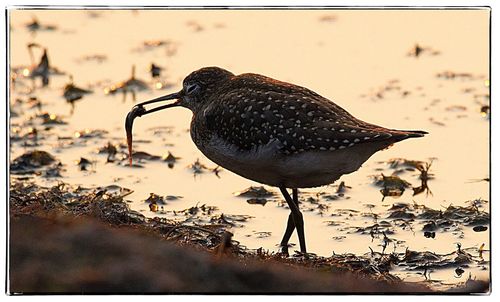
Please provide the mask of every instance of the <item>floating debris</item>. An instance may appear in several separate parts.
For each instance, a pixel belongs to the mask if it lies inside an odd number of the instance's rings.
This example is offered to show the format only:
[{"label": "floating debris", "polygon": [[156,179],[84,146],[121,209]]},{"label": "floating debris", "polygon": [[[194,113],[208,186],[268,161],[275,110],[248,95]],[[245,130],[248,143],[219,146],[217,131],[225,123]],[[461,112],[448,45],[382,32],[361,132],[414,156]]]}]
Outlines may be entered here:
[{"label": "floating debris", "polygon": [[456,79],[469,80],[473,80],[481,77],[474,76],[473,74],[469,73],[464,73],[466,72],[461,73],[450,71],[443,71],[445,72],[441,72],[436,75],[438,78],[449,79]]},{"label": "floating debris", "polygon": [[421,183],[422,184],[418,187],[413,187],[413,196],[420,194],[424,192],[426,193],[426,196],[433,195],[431,190],[430,189],[427,184],[427,181],[422,180]]},{"label": "floating debris", "polygon": [[390,223],[386,221],[381,221],[383,222],[376,223],[368,226],[362,227],[350,227],[350,229],[353,229],[355,233],[357,233],[365,235],[370,235],[372,238],[372,240],[378,236],[384,233],[387,234],[394,234],[395,232],[394,228],[391,223]]},{"label": "floating debris", "polygon": [[329,209],[329,205],[320,203],[316,206],[315,210],[317,210],[319,215],[322,216],[326,213],[327,213],[328,209]]},{"label": "floating debris", "polygon": [[75,86],[73,82],[73,77],[74,76],[70,75],[70,81],[69,83],[65,85],[63,92],[63,96],[66,100],[66,101],[72,105],[72,107],[74,106],[74,102],[81,99],[84,96],[93,92],[90,90],[88,90]]},{"label": "floating debris", "polygon": [[86,55],[81,57],[76,60],[78,63],[89,62],[96,62],[100,64],[107,60],[108,58],[106,55],[102,54],[94,54],[90,55]]},{"label": "floating debris", "polygon": [[440,121],[439,121],[432,117],[431,118],[430,116],[429,121],[432,123],[439,126],[446,126],[446,124]]},{"label": "floating debris", "polygon": [[166,203],[164,197],[161,196],[154,193],[150,193],[150,195],[145,201],[146,203],[153,204],[166,205]]},{"label": "floating debris", "polygon": [[187,22],[186,21],[186,25],[191,28],[194,32],[199,32],[204,30],[203,26],[200,25],[197,21],[191,20]]},{"label": "floating debris", "polygon": [[133,193],[134,191],[130,189],[116,185],[107,185],[109,186],[97,188],[97,194],[104,194],[103,198],[105,199],[109,199],[122,198],[127,196]]},{"label": "floating debris", "polygon": [[[333,201],[337,200],[341,198],[342,197],[337,194],[325,194],[321,196],[324,200]],[[312,201],[311,199],[310,201]]]},{"label": "floating debris", "polygon": [[397,211],[404,211],[404,213],[412,213],[415,219],[421,219],[426,220],[421,230],[425,232],[432,232],[440,230],[443,231],[459,231],[462,225],[469,226],[478,226],[477,230],[481,231],[482,229],[484,231],[488,229],[484,226],[490,223],[490,215],[485,212],[479,211],[477,207],[473,205],[465,207],[457,206],[449,206],[444,210],[437,210],[414,204],[413,206],[406,204]]},{"label": "floating debris", "polygon": [[272,232],[266,231],[262,231],[258,232],[254,232],[255,237],[260,239],[264,238],[267,238],[271,236]]},{"label": "floating debris", "polygon": [[14,159],[10,166],[10,172],[13,174],[36,174],[41,175],[47,177],[61,177],[60,172],[62,164],[56,160],[54,156],[49,153],[45,151],[39,150],[35,150],[33,151],[29,151],[18,157]]},{"label": "floating debris", "polygon": [[57,178],[62,177],[61,173],[61,168],[62,164],[59,163],[59,164],[49,167],[46,169],[39,172],[41,173],[34,173],[36,174],[44,176],[42,177],[53,178]]},{"label": "floating debris", "polygon": [[464,269],[460,267],[457,267],[455,270],[456,277],[459,278],[462,276],[465,271],[466,270],[462,270]]},{"label": "floating debris", "polygon": [[267,199],[263,198],[249,198],[251,199],[247,199],[247,203],[252,204],[256,204],[260,205],[265,206],[265,205],[268,201]]},{"label": "floating debris", "polygon": [[142,45],[143,47],[150,48],[158,47],[164,45],[168,43],[168,41],[162,40],[147,40],[149,41],[144,41]]},{"label": "floating debris", "polygon": [[149,203],[149,208],[151,212],[158,212],[159,210],[159,206],[155,203],[151,203],[150,205]]},{"label": "floating debris", "polygon": [[415,214],[408,212],[408,209],[406,208],[402,208],[400,209],[391,211],[390,215],[386,218],[393,219],[413,219],[415,218]]},{"label": "floating debris", "polygon": [[490,117],[490,106],[488,105],[483,105],[482,107],[481,105],[480,111],[481,115],[486,118],[489,119]]},{"label": "floating debris", "polygon": [[419,166],[418,170],[421,172],[420,177],[419,177],[422,181],[423,182],[434,178],[434,174],[430,173],[429,172],[433,162],[433,158],[430,162],[425,162],[423,166]]},{"label": "floating debris", "polygon": [[145,91],[150,89],[148,85],[145,81],[135,78],[135,65],[133,65],[132,70],[131,77],[127,80],[110,86],[105,88],[104,91],[105,94],[113,95],[117,93],[123,93],[123,101],[125,101],[127,93],[131,93],[134,103],[136,100],[136,92]]},{"label": "floating debris", "polygon": [[352,189],[352,187],[345,185],[345,183],[346,182],[342,181],[341,182],[338,186],[336,192],[337,194],[341,194],[345,193],[348,189]]},{"label": "floating debris", "polygon": [[423,226],[422,230],[425,231],[434,231],[438,229],[438,227],[436,223],[437,222],[431,221],[427,223]]},{"label": "floating debris", "polygon": [[361,97],[369,97],[373,101],[378,101],[389,97],[395,99],[404,98],[411,94],[411,93],[408,89],[404,89],[400,84],[400,80],[394,79],[387,82],[387,83],[379,87],[370,89],[369,94],[362,94]]},{"label": "floating debris", "polygon": [[219,166],[214,167],[216,168],[211,169],[211,172],[215,174],[219,179],[220,177],[219,173],[224,170]]},{"label": "floating debris", "polygon": [[159,78],[162,70],[163,70],[163,68],[151,62],[150,71],[152,78]]},{"label": "floating debris", "polygon": [[336,241],[342,241],[348,237],[344,236],[333,236],[332,239]]},{"label": "floating debris", "polygon": [[11,142],[25,140],[24,142],[24,146],[28,146],[28,142],[26,140],[33,140],[33,144],[30,146],[38,146],[39,131],[34,127],[30,127],[25,130],[28,130],[24,132],[25,128],[23,127],[11,127],[10,132],[10,138]]},{"label": "floating debris", "polygon": [[139,161],[144,160],[151,161],[158,160],[162,159],[162,157],[157,155],[153,155],[146,152],[140,151],[134,151],[132,154],[132,158]]},{"label": "floating debris", "polygon": [[105,153],[107,154],[107,158],[106,162],[114,162],[117,151],[118,153],[117,147],[110,142],[108,142],[105,146],[98,149],[98,153],[100,154]]},{"label": "floating debris", "polygon": [[232,193],[236,196],[241,197],[261,198],[270,197],[276,196],[274,192],[268,190],[262,186],[252,186],[242,191]]},{"label": "floating debris", "polygon": [[144,41],[138,46],[132,49],[133,52],[141,52],[152,51],[160,48],[164,48],[166,50],[166,54],[169,58],[177,53],[177,47],[178,47],[176,42],[169,40],[147,40],[145,41]]},{"label": "floating debris", "polygon": [[30,109],[35,108],[39,110],[40,111],[42,110],[42,106],[43,104],[41,100],[40,100],[35,96],[30,96],[26,102],[27,105]]},{"label": "floating debris", "polygon": [[393,158],[387,161],[387,162],[390,166],[390,168],[395,169],[402,167],[406,168],[410,168],[412,172],[414,170],[412,169],[423,170],[425,167],[426,162],[418,160],[410,160],[403,158]]},{"label": "floating debris", "polygon": [[61,117],[55,114],[43,113],[38,115],[35,117],[42,119],[42,125],[63,125],[68,124]]},{"label": "floating debris", "polygon": [[89,128],[82,130],[74,132],[74,138],[84,139],[91,138],[103,138],[104,135],[108,134],[108,132],[107,130],[97,129],[87,129]]},{"label": "floating debris", "polygon": [[478,250],[479,258],[482,259],[483,259],[483,253],[485,250],[484,251],[485,243],[482,243],[479,249]]},{"label": "floating debris", "polygon": [[471,205],[471,207],[474,207],[478,209],[484,207],[484,205],[488,204],[488,201],[481,198],[477,198],[479,199],[469,200],[465,202]]},{"label": "floating debris", "polygon": [[467,107],[466,107],[462,105],[452,105],[445,108],[446,111],[456,112],[460,112],[467,111]]},{"label": "floating debris", "polygon": [[473,231],[478,232],[483,232],[487,230],[488,228],[488,227],[480,225],[478,226],[473,227]]},{"label": "floating debris", "polygon": [[[35,63],[34,58],[33,51],[33,47],[42,48],[39,44],[33,43],[29,43],[27,47],[30,55],[31,63],[30,67],[20,68],[13,68],[14,73],[19,74],[23,77],[32,79],[41,78],[42,83],[42,87],[49,86],[49,77],[52,75],[62,75],[65,73],[54,67],[50,65],[49,60],[47,48],[43,48],[43,52],[41,57],[38,63]],[[33,86],[31,91],[35,89],[33,81]]]},{"label": "floating debris", "polygon": [[146,40],[141,43],[141,45],[131,50],[137,52],[141,52],[150,51],[158,48],[163,46],[167,46],[171,44],[173,44],[173,42],[169,40]]},{"label": "floating debris", "polygon": [[205,204],[204,204],[200,206],[199,207],[197,203],[195,206],[179,211],[174,212],[177,213],[182,213],[186,215],[196,215],[200,213],[203,215],[210,215],[219,208],[215,207],[216,206],[208,206]]},{"label": "floating debris", "polygon": [[33,151],[29,151],[18,157],[14,160],[11,166],[11,170],[17,166],[24,166],[33,168],[37,168],[43,166],[49,165],[55,162],[57,160],[51,154],[45,151],[39,150],[35,150]]},{"label": "floating debris", "polygon": [[41,24],[36,17],[33,16],[31,22],[26,24],[26,28],[30,31],[32,32],[41,31],[53,31],[57,29],[57,26],[48,24]]},{"label": "floating debris", "polygon": [[432,231],[425,231],[424,233],[424,237],[426,238],[430,238],[434,239],[436,235],[436,233]]},{"label": "floating debris", "polygon": [[329,15],[324,15],[319,17],[319,21],[321,22],[330,23],[336,22],[338,18],[336,15],[331,14]]},{"label": "floating debris", "polygon": [[76,163],[79,167],[81,171],[87,171],[87,167],[93,164],[91,161],[83,157],[81,157]]},{"label": "floating debris", "polygon": [[202,164],[198,158],[194,163],[188,166],[191,169],[195,176],[198,174],[204,173],[205,170],[208,170],[208,167]]},{"label": "floating debris", "polygon": [[162,159],[163,161],[167,162],[169,168],[173,168],[178,159],[180,159],[180,157],[178,157],[174,156],[171,152],[168,152],[168,154],[163,156]]},{"label": "floating debris", "polygon": [[[42,86],[47,86],[49,83],[49,70],[50,68],[49,61],[47,53],[47,49],[44,48],[43,51],[42,57],[40,58],[40,62],[35,66],[22,72],[25,77],[29,77],[35,79],[35,78],[40,77],[42,81]],[[30,53],[32,52],[30,47],[29,46]]]},{"label": "floating debris", "polygon": [[411,56],[418,58],[421,54],[426,53],[433,56],[441,54],[440,53],[440,52],[429,47],[424,47],[420,45],[417,43],[408,53],[408,54],[406,55]]},{"label": "floating debris", "polygon": [[418,160],[410,160],[402,158],[394,158],[387,161],[391,169],[397,169],[393,175],[401,173],[405,171],[413,171],[418,170],[420,173],[419,179],[421,180],[421,185],[417,187],[412,187],[414,192],[414,196],[421,193],[426,192],[427,195],[433,195],[428,186],[428,180],[435,178],[432,173],[429,173],[430,168],[432,165],[433,161],[427,162],[422,161]]},{"label": "floating debris", "polygon": [[390,176],[386,176],[383,174],[375,177],[375,185],[383,187],[380,191],[384,197],[382,200],[387,196],[395,197],[399,197],[404,193],[405,189],[411,187],[411,184],[397,176],[392,175]]},{"label": "floating debris", "polygon": [[168,201],[172,201],[180,199],[184,198],[182,197],[184,196],[172,195],[168,195],[163,198]]},{"label": "floating debris", "polygon": [[210,219],[210,223],[215,223],[224,225],[228,225],[234,227],[242,227],[241,222],[245,222],[253,217],[249,215],[238,215],[226,214],[222,214],[219,216],[215,216]]}]

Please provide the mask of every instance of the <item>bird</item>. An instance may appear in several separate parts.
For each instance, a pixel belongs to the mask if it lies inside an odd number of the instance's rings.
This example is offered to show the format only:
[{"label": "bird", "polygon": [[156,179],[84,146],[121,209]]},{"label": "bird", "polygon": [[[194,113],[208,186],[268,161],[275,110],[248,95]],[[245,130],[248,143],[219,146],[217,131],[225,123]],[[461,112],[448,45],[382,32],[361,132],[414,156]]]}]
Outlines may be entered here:
[{"label": "bird", "polygon": [[[192,111],[190,135],[197,148],[209,159],[222,167],[243,177],[260,183],[279,188],[290,210],[284,235],[280,243],[280,252],[288,256],[289,240],[296,229],[301,253],[307,255],[303,216],[299,208],[299,189],[323,186],[333,183],[343,175],[354,172],[375,153],[405,139],[423,137],[428,132],[419,130],[394,130],[368,123],[358,119],[330,100],[307,88],[253,73],[236,74],[219,67],[204,67],[189,74],[183,81],[183,86],[180,91],[137,104],[127,115],[125,123],[129,153],[132,153],[132,127],[135,118],[173,107],[183,107]],[[175,99],[176,101],[148,109],[144,106]]]}]

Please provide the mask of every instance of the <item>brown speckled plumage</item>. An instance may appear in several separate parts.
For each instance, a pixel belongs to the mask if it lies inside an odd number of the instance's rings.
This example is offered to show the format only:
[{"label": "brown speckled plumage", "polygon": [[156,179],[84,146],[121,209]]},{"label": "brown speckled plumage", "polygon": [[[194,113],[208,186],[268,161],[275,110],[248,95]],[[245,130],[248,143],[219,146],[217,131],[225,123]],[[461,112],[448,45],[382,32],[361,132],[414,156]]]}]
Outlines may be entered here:
[{"label": "brown speckled plumage", "polygon": [[313,150],[322,151],[332,151],[355,146],[353,145],[379,141],[387,141],[391,143],[410,137],[422,136],[421,132],[391,130],[370,124],[357,119],[336,104],[306,88],[272,79],[261,75],[248,73],[236,76],[216,68],[205,68],[189,76],[184,82],[198,81],[206,83],[211,83],[207,79],[220,79],[210,86],[210,92],[205,95],[200,108],[196,110],[192,125],[200,132],[200,138],[208,139],[210,135],[215,134],[230,143],[242,150],[250,150],[268,144],[270,140],[275,139],[279,141],[281,145],[280,151],[284,154],[296,154]]}]

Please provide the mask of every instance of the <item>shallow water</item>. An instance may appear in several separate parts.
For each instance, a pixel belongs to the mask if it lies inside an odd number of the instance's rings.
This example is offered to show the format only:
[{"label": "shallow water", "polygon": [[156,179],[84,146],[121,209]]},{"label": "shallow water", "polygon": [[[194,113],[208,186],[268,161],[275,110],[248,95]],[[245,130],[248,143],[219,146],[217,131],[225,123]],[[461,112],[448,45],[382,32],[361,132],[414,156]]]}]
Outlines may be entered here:
[{"label": "shallow water", "polygon": [[[303,198],[314,197],[302,202],[309,251],[324,256],[341,253],[362,254],[382,250],[383,236],[357,233],[356,228],[365,227],[384,220],[391,221],[389,208],[396,203],[417,204],[444,211],[448,206],[469,206],[468,200],[489,199],[489,182],[480,180],[489,177],[489,119],[480,113],[481,106],[489,104],[489,12],[485,10],[406,11],[390,10],[250,10],[72,11],[38,11],[18,10],[10,12],[10,62],[12,68],[30,66],[30,57],[26,45],[33,41],[47,48],[51,65],[73,76],[75,85],[95,91],[76,102],[73,114],[62,96],[63,86],[70,81],[68,75],[51,75],[49,87],[40,88],[40,79],[35,80],[36,90],[30,91],[31,81],[20,77],[11,88],[11,121],[11,160],[29,150],[38,149],[48,151],[64,164],[61,178],[36,177],[37,182],[49,185],[60,180],[84,186],[103,186],[114,184],[132,189],[130,206],[146,215],[180,219],[171,212],[203,204],[218,207],[216,214],[251,215],[250,219],[233,227],[234,239],[248,247],[277,251],[289,211],[283,204],[276,188],[266,188],[278,194],[264,206],[246,203],[247,198],[237,197],[233,193],[258,184],[222,169],[218,177],[210,171],[195,175],[188,166],[198,160],[209,168],[217,166],[202,155],[192,142],[188,131],[191,113],[180,107],[135,120],[133,149],[161,156],[169,151],[180,158],[171,169],[162,161],[141,161],[142,168],[129,168],[126,160],[119,163],[106,163],[106,155],[96,152],[108,142],[125,144],[124,119],[134,103],[130,94],[105,95],[105,88],[129,78],[132,66],[136,65],[136,77],[147,81],[153,89],[135,93],[138,102],[179,90],[183,78],[192,71],[205,66],[217,65],[235,73],[254,72],[307,87],[332,100],[360,119],[390,128],[424,130],[430,132],[425,138],[407,140],[374,155],[355,173],[344,176],[333,186],[301,190]],[[437,230],[435,239],[425,238],[422,229],[427,220],[416,219],[411,228],[396,227],[386,251],[425,250],[445,254],[456,250],[456,243],[461,243],[462,247],[489,250],[489,232],[474,232],[471,226],[461,226],[447,231]],[[395,172],[386,162],[394,157],[432,162],[428,184],[432,194],[421,193],[414,196],[410,187],[399,197],[383,197],[371,176]],[[27,118],[37,115],[37,109],[14,101],[34,96],[42,101],[42,110],[60,116],[68,123],[43,131],[38,118],[26,123]],[[443,286],[464,281],[469,277],[488,278],[489,266],[471,265],[461,277],[454,276],[453,270],[434,271],[431,276]],[[175,195],[183,198],[166,202],[162,211],[152,213],[146,200],[152,191],[160,196]],[[39,130],[39,147],[24,146],[30,139],[14,140],[13,133],[25,134],[29,125]],[[148,71],[151,62],[163,67],[162,76],[167,88],[157,89]],[[56,29],[31,32],[25,26],[33,16],[42,24],[56,25]],[[85,129],[99,129],[108,131],[99,138],[77,138],[74,133]],[[398,174],[415,188],[420,185],[419,172],[415,170]],[[395,269],[397,275],[412,281],[423,281],[422,273]],[[342,180],[351,188],[334,200],[328,200],[318,192],[333,196]],[[81,171],[76,163],[82,156],[94,162],[87,171]],[[165,40],[167,44],[156,47],[143,47],[143,41]],[[427,48],[417,57],[408,55],[416,43]],[[466,75],[448,79],[437,75],[447,71]],[[96,54],[105,56],[102,62],[83,59]],[[40,49],[33,48],[36,61],[41,55]],[[479,209],[489,213],[489,202]],[[290,242],[299,244],[294,233]]]}]

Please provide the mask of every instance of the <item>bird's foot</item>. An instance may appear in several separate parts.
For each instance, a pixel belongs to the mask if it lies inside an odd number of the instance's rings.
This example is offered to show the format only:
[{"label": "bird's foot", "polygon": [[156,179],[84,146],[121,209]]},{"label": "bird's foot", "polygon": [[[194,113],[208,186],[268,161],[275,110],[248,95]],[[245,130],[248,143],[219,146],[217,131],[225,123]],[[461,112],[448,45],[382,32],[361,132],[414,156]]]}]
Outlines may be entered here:
[{"label": "bird's foot", "polygon": [[302,258],[306,260],[316,258],[317,256],[316,254],[312,253],[304,252],[295,250],[294,253],[293,257],[296,258]]},{"label": "bird's foot", "polygon": [[289,248],[293,246],[293,244],[281,244],[280,246],[280,250],[279,254],[283,256],[287,257],[291,256],[289,254]]}]

